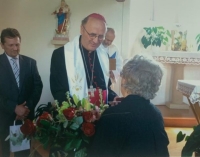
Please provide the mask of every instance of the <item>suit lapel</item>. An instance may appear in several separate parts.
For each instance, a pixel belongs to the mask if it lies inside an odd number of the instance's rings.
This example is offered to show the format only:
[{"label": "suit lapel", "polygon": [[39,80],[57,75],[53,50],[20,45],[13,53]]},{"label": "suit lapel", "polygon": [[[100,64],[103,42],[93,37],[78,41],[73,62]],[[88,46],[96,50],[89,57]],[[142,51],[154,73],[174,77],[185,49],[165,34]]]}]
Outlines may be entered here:
[{"label": "suit lapel", "polygon": [[9,76],[12,80],[13,84],[17,87],[15,88],[18,88],[16,80],[11,66],[9,61],[5,53],[2,55],[2,58],[0,62],[3,66],[4,67],[5,67],[6,72],[8,69]]},{"label": "suit lapel", "polygon": [[20,55],[19,54],[19,58],[20,72],[20,91],[22,88],[23,83],[25,76],[24,78],[25,74],[25,67],[26,67],[24,58]]}]

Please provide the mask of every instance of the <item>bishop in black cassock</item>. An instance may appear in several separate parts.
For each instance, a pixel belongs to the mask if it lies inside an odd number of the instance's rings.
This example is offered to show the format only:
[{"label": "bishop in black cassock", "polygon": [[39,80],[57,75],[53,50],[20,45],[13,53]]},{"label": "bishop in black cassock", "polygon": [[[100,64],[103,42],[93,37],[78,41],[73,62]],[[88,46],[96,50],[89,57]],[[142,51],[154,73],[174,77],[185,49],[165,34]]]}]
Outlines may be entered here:
[{"label": "bishop in black cassock", "polygon": [[[59,104],[66,100],[66,96],[65,92],[70,91],[69,86],[69,81],[68,72],[66,69],[66,64],[68,64],[68,61],[66,61],[65,56],[64,46],[54,50],[51,60],[50,79],[50,86],[52,94],[55,100],[58,100]],[[82,57],[84,67],[86,76],[88,90],[90,87],[90,82],[92,77],[92,84],[94,88],[99,89],[106,90],[106,88],[108,92],[108,96],[106,101],[113,101],[114,97],[117,97],[116,93],[112,91],[110,87],[111,83],[110,78],[108,83],[108,87],[106,87],[106,83],[104,77],[103,72],[96,50],[90,53],[80,44],[81,36],[80,36],[78,40],[80,52],[79,51],[76,53],[80,53]],[[93,78],[92,75],[92,68],[93,70]],[[69,68],[73,68],[75,67],[71,67]]]}]

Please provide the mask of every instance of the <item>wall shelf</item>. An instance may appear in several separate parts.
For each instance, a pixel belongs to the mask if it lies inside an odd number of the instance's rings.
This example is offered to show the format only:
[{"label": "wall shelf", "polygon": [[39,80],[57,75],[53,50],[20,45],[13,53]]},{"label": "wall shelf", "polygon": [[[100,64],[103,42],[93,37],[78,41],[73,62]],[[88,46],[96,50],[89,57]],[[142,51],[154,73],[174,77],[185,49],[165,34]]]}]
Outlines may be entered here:
[{"label": "wall shelf", "polygon": [[68,40],[51,40],[51,43],[55,45],[64,45],[68,42],[70,41]]}]

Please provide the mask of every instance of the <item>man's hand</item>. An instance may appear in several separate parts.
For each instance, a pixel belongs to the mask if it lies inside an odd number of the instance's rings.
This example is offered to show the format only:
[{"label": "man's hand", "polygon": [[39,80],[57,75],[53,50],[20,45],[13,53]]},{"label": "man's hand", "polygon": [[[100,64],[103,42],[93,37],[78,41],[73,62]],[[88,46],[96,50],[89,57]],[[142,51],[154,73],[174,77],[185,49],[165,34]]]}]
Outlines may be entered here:
[{"label": "man's hand", "polygon": [[20,120],[22,121],[27,117],[21,116],[16,116],[16,120]]},{"label": "man's hand", "polygon": [[25,118],[27,115],[28,117],[28,115],[30,111],[26,105],[25,107],[26,102],[23,102],[25,103],[16,106],[15,111],[16,114],[18,118],[22,117],[20,118]]}]

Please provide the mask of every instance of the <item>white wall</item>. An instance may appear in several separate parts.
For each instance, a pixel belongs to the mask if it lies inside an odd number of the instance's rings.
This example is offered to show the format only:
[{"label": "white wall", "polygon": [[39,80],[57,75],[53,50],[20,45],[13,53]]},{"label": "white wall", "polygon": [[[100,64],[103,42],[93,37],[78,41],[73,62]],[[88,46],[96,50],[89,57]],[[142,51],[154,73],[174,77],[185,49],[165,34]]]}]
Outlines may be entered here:
[{"label": "white wall", "polygon": [[[187,39],[188,47],[192,46],[194,48],[190,48],[191,51],[196,51],[197,49],[197,45],[195,39],[196,35],[200,33],[200,24],[198,15],[200,14],[199,5],[200,7],[200,1],[198,0],[162,0],[132,0],[130,3],[130,27],[129,25],[130,31],[128,32],[132,35],[129,36],[129,43],[131,52],[128,56],[132,56],[137,53],[140,52],[146,51],[140,41],[144,33],[143,27],[158,26],[163,26],[167,29],[170,30],[176,28],[175,24],[179,23],[180,25],[180,30],[187,30]],[[153,22],[152,18],[154,18]],[[163,49],[161,50],[164,50],[164,46]],[[153,12],[154,9],[154,14]]]},{"label": "white wall", "polygon": [[[181,25],[180,30],[187,30],[187,44],[191,51],[197,51],[197,45],[195,39],[196,35],[200,33],[200,24],[199,19],[200,9],[199,11],[200,1],[198,0],[156,0],[130,0],[130,17],[129,34],[130,32],[128,43],[129,41],[129,58],[134,56],[136,54],[144,52],[148,53],[152,49],[149,45],[148,49],[144,49],[143,45],[141,43],[141,39],[144,34],[143,27],[160,26],[164,26],[165,28],[170,30],[175,28],[175,26],[178,22]],[[171,77],[171,66],[166,64],[165,65],[165,69],[166,71],[162,81],[162,85],[156,97],[152,102],[156,104],[164,104],[169,101],[170,101],[171,97],[170,89],[172,81],[170,75]],[[200,73],[199,66],[185,65],[184,68],[184,79],[200,79]],[[166,47],[162,46],[160,50],[166,50]],[[170,49],[171,42],[170,40],[169,45]],[[153,12],[153,7],[154,9],[154,15]],[[152,17],[154,19],[152,22]]]},{"label": "white wall", "polygon": [[[38,69],[42,79],[44,86],[42,95],[39,104],[48,102],[53,100],[50,90],[49,82],[50,68],[50,61],[53,50],[58,47],[51,44],[51,41],[54,35],[55,31],[57,27],[57,20],[55,16],[51,14],[56,8],[60,6],[60,0],[0,0],[0,30],[9,27],[13,27],[19,30],[22,37],[21,54],[29,56],[37,60]],[[124,57],[128,56],[128,45],[127,40],[129,32],[128,33],[129,19],[129,12],[130,0],[127,0],[123,3],[116,2],[115,0],[66,0],[71,10],[70,28],[69,35],[70,40],[80,33],[80,24],[82,19],[89,14],[94,12],[99,13],[105,16],[107,23],[109,27],[114,27],[117,32],[117,36],[115,40],[116,46],[117,44],[120,50],[121,50]],[[3,50],[0,50],[0,53],[3,53]],[[126,39],[124,42],[124,38]]]},{"label": "white wall", "polygon": [[[200,14],[199,8],[200,4],[200,0],[184,0],[186,1],[178,0],[154,0],[154,21],[150,21],[152,17],[153,0],[127,0],[122,3],[117,2],[114,0],[66,0],[71,10],[69,37],[71,41],[80,31],[80,24],[82,19],[89,14],[94,12],[99,13],[105,16],[108,26],[116,28],[117,34],[114,42],[121,51],[122,57],[125,59],[132,57],[136,54],[147,50],[144,49],[140,42],[143,32],[142,27],[147,26],[162,25],[169,29],[173,28],[177,21],[182,25],[182,29],[188,29],[188,43],[193,45],[194,52],[196,49],[196,44],[194,39],[197,33],[200,33],[200,24],[198,15]],[[46,103],[49,101],[53,101],[50,91],[49,83],[50,65],[51,54],[57,46],[52,45],[51,41],[55,33],[55,29],[57,28],[57,18],[51,14],[60,4],[60,0],[0,0],[0,30],[9,27],[17,28],[20,32],[22,37],[21,54],[29,56],[37,60],[38,67],[44,86],[42,96],[39,103]],[[153,101],[156,104],[162,104],[170,98],[169,89],[171,68],[167,65],[165,65],[166,70],[166,74],[163,79],[163,84],[157,96]],[[200,79],[200,73],[198,72],[199,66],[185,66],[184,75],[184,79]],[[0,50],[0,54],[4,52]]]}]

